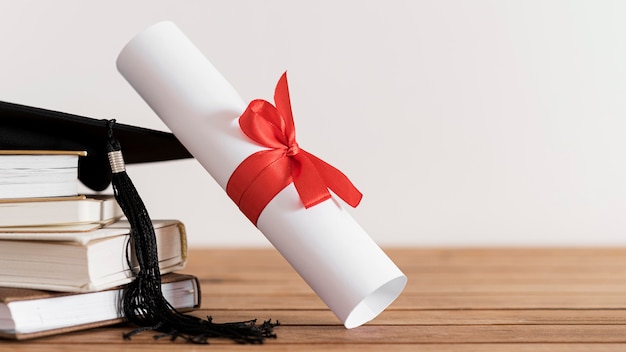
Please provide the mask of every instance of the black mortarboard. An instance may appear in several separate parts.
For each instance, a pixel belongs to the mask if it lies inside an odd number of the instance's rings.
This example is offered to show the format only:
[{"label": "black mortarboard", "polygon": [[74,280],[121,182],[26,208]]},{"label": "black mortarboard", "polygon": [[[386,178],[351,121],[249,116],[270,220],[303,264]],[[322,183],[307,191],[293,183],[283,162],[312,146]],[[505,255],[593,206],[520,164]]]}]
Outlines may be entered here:
[{"label": "black mortarboard", "polygon": [[157,244],[153,226],[145,206],[125,169],[125,163],[137,163],[187,158],[193,157],[176,138],[173,134],[116,123],[115,120],[101,120],[5,102],[0,102],[0,149],[21,150],[69,150],[86,151],[88,155],[79,161],[79,177],[84,184],[94,190],[103,190],[112,182],[115,197],[131,226],[130,236],[139,268],[134,273],[135,279],[124,290],[122,308],[127,319],[142,327],[123,335],[128,338],[141,331],[154,330],[163,332],[172,338],[181,337],[190,342],[206,343],[209,337],[226,337],[241,343],[263,343],[265,338],[275,337],[272,331],[279,322],[266,321],[258,325],[255,320],[231,323],[213,323],[210,317],[204,319],[180,313],[173,308],[162,295]]},{"label": "black mortarboard", "polygon": [[[68,150],[87,151],[87,156],[79,159],[79,177],[83,184],[95,191],[102,191],[111,183],[111,171],[106,149],[107,135],[107,120],[91,118],[33,107],[4,102],[0,102],[0,149],[9,150]],[[173,134],[124,124],[114,124],[113,133],[124,149],[124,159],[127,164],[192,158],[192,156]]]}]

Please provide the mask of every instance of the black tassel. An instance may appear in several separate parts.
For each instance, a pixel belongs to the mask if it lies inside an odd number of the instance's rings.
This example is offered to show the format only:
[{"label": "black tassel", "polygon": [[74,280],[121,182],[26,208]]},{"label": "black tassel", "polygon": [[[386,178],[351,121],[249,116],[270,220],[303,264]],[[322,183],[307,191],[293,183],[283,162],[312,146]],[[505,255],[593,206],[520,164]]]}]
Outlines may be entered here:
[{"label": "black tassel", "polygon": [[148,213],[132,182],[126,173],[120,145],[113,135],[113,126],[116,120],[109,120],[107,150],[112,171],[112,183],[115,197],[131,226],[130,236],[139,268],[135,273],[135,278],[128,286],[124,293],[122,305],[127,320],[141,327],[123,335],[126,340],[139,333],[150,330],[164,333],[154,338],[169,337],[173,340],[181,338],[189,342],[207,344],[209,338],[228,338],[240,343],[262,344],[266,338],[276,338],[272,328],[279,326],[279,322],[266,321],[258,325],[255,320],[231,323],[213,323],[211,317],[204,319],[181,313],[172,307],[162,295],[161,286],[161,278],[155,233]]}]

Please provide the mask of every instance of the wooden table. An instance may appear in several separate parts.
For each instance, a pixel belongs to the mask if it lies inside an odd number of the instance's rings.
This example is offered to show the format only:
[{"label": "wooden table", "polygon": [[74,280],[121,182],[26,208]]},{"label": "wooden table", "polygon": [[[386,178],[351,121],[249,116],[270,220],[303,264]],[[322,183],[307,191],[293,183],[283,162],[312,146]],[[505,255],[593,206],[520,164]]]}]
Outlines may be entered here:
[{"label": "wooden table", "polygon": [[212,315],[215,321],[232,321],[253,318],[278,320],[283,324],[275,330],[279,337],[261,345],[238,345],[226,340],[212,340],[209,346],[188,344],[163,340],[154,341],[151,333],[143,333],[128,341],[122,340],[121,335],[133,328],[126,324],[24,342],[0,341],[0,351],[305,351],[589,351],[626,350],[626,249],[534,249],[387,249],[387,253],[410,278],[407,288],[396,302],[375,320],[361,327],[349,330],[345,329],[281,256],[273,249],[253,250],[229,249],[191,250],[188,267],[183,271],[199,276],[202,286],[202,308],[194,313],[201,316]]}]

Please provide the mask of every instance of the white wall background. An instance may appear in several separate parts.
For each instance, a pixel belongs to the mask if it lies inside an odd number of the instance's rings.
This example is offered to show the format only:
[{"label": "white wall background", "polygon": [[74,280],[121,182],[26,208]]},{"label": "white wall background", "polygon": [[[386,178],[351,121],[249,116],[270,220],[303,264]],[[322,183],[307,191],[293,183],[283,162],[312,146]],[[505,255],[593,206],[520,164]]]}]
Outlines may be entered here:
[{"label": "white wall background", "polygon": [[[123,45],[145,27],[164,19],[174,21],[246,99],[263,98],[271,101],[275,82],[283,71],[288,70],[299,144],[345,172],[366,196],[359,208],[349,210],[378,243],[385,246],[416,245],[626,245],[626,1],[483,0],[305,1],[160,1],[0,0],[0,100],[30,105],[163,130],[165,126],[116,71],[115,60]],[[191,246],[266,246],[266,240],[239,212],[227,196],[194,159],[130,167],[129,172],[154,218],[178,218],[186,223]]]}]

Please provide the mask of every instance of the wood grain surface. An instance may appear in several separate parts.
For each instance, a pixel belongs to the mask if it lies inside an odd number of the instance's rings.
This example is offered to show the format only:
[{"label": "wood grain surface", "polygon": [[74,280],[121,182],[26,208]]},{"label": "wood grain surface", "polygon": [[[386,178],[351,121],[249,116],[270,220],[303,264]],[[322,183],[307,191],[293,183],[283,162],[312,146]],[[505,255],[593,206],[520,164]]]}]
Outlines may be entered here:
[{"label": "wood grain surface", "polygon": [[154,340],[152,332],[143,333],[128,341],[122,339],[122,334],[132,329],[131,325],[125,324],[27,341],[0,340],[0,351],[200,351],[418,351],[626,351],[626,248],[446,248],[418,248],[386,249],[387,253],[408,276],[409,283],[399,299],[378,317],[366,325],[353,329],[345,329],[323,303],[279,254],[274,249],[197,249],[190,249],[189,263],[183,272],[198,276],[202,289],[202,308],[192,313],[199,316],[211,315],[215,321],[233,321],[254,318],[279,320],[282,324],[276,330],[278,337],[267,341],[264,345],[237,345],[228,340],[214,339],[209,346],[187,344],[182,341]]}]

